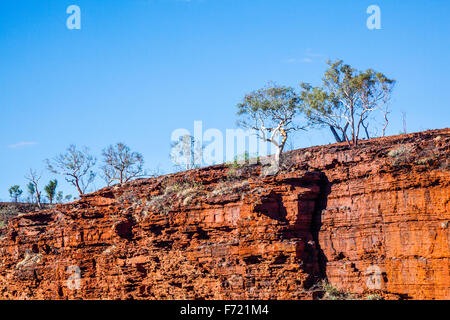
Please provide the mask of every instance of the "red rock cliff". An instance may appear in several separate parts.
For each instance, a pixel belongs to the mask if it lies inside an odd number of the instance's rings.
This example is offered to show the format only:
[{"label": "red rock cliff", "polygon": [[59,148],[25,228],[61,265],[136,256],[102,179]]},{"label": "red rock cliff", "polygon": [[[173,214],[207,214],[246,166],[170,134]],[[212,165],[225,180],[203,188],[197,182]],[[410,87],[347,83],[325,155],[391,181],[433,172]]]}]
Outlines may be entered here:
[{"label": "red rock cliff", "polygon": [[77,202],[19,216],[11,221],[0,236],[0,298],[7,299],[307,299],[316,297],[312,285],[325,278],[340,289],[360,294],[374,291],[388,298],[421,299],[450,299],[449,251],[450,129],[445,129],[367,141],[354,151],[341,144],[297,150],[289,153],[282,172],[276,176],[263,177],[259,165],[215,166],[107,188],[86,196]]}]

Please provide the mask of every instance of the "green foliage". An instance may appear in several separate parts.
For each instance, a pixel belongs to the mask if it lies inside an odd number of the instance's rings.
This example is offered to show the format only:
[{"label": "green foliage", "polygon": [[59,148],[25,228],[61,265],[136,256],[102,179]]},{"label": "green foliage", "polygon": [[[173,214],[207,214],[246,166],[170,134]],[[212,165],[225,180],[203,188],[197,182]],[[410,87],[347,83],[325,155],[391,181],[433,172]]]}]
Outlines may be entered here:
[{"label": "green foliage", "polygon": [[[374,111],[381,110],[384,117],[385,125],[383,128],[383,136],[388,122],[387,116],[389,112],[387,108],[391,93],[395,84],[394,80],[388,78],[383,74],[370,69],[363,71],[359,71],[353,68],[349,64],[344,64],[342,59],[334,62],[328,61],[329,67],[325,73],[322,80],[323,83],[321,87],[313,87],[309,84],[305,83],[300,83],[301,89],[300,96],[303,102],[302,109],[306,115],[311,125],[322,126],[329,126],[332,130],[337,140],[350,142],[356,145],[359,138],[361,126],[365,129],[367,136],[369,137],[368,126]],[[336,130],[340,132],[341,136],[338,136]],[[350,129],[350,135],[346,132]]]},{"label": "green foliage", "polygon": [[28,182],[27,188],[31,203],[32,202],[34,201],[34,196],[36,192],[35,186],[31,181],[29,184]]},{"label": "green foliage", "polygon": [[28,183],[27,187],[28,193],[32,196],[34,195],[36,191],[35,188],[34,184],[30,182],[31,183]]},{"label": "green foliage", "polygon": [[412,151],[411,147],[407,146],[401,146],[388,152],[388,156],[392,158],[399,158],[403,157],[407,155]]},{"label": "green foliage", "polygon": [[350,293],[342,291],[337,288],[325,280],[323,280],[321,284],[321,287],[324,293],[323,300],[355,300],[355,297]]},{"label": "green foliage", "polygon": [[388,157],[392,158],[392,165],[396,167],[406,163],[408,163],[412,161],[412,156],[413,148],[409,145],[403,145],[399,147],[394,149],[393,149],[387,153]]},{"label": "green foliage", "polygon": [[242,102],[238,104],[238,115],[252,114],[259,113],[264,116],[270,121],[277,122],[278,119],[283,117],[288,114],[295,114],[298,110],[299,98],[294,89],[290,87],[279,86],[269,83],[266,87],[255,91],[245,96]]},{"label": "green foliage", "polygon": [[19,197],[22,195],[23,191],[21,190],[19,185],[14,185],[9,189],[9,193],[11,198],[13,202],[18,202]]},{"label": "green foliage", "polygon": [[251,163],[256,164],[260,162],[260,157],[258,156],[251,156],[246,150],[246,152],[240,155],[236,155],[233,160],[233,161],[227,163],[226,165],[231,168],[238,168],[244,165]]},{"label": "green foliage", "polygon": [[296,118],[301,112],[300,106],[301,98],[292,87],[280,86],[270,83],[263,88],[252,92],[244,97],[242,102],[238,104],[238,116],[240,117],[238,124],[242,127],[253,130],[258,137],[266,142],[270,142],[277,148],[276,159],[278,161],[287,141],[290,132],[305,129],[305,126],[299,126],[296,122]]},{"label": "green foliage", "polygon": [[326,281],[327,280],[322,280],[320,283],[314,286],[315,291],[319,291],[323,293],[322,300],[385,300],[381,295],[375,293],[371,293],[366,295],[360,294],[356,295],[339,289]]},{"label": "green foliage", "polygon": [[250,158],[250,154],[246,151],[244,154],[240,155],[236,155],[234,158],[234,163],[243,162],[245,162],[249,160]]},{"label": "green foliage", "polygon": [[64,198],[63,192],[61,191],[59,191],[56,196],[56,200],[58,203],[62,203]]},{"label": "green foliage", "polygon": [[50,203],[51,204],[52,204],[55,197],[57,185],[58,183],[56,179],[55,180],[51,180],[44,188],[44,190],[48,199]]},{"label": "green foliage", "polygon": [[436,156],[433,156],[422,158],[416,161],[415,160],[415,164],[420,165],[425,165],[432,164],[438,157],[438,155],[434,155]]},{"label": "green foliage", "polygon": [[385,299],[381,296],[377,294],[370,294],[366,296],[365,299],[366,300],[383,300]]}]

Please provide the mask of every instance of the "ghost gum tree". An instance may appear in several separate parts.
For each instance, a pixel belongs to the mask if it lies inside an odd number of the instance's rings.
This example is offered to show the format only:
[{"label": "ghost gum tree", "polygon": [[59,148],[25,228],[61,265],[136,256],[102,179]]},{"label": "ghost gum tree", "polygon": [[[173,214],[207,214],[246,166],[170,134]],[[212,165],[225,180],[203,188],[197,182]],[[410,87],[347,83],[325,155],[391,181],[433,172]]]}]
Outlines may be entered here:
[{"label": "ghost gum tree", "polygon": [[328,126],[332,132],[337,142],[345,141],[350,145],[357,145],[362,127],[365,131],[366,137],[370,139],[369,126],[370,121],[377,122],[375,111],[384,121],[382,132],[383,137],[388,124],[389,102],[395,81],[388,78],[383,74],[370,69],[363,71],[359,71],[346,64],[341,60],[334,62],[328,61],[329,68],[324,74],[322,87],[313,87],[309,84],[302,82],[300,95],[303,102],[302,108],[312,126]]},{"label": "ghost gum tree", "polygon": [[286,144],[290,132],[306,128],[300,126],[295,123],[295,119],[300,111],[299,106],[300,98],[292,87],[280,86],[270,83],[263,88],[252,92],[244,97],[242,102],[238,104],[238,114],[239,118],[238,125],[244,128],[253,130],[262,141],[271,143],[276,147],[275,162],[279,165],[282,152]]}]

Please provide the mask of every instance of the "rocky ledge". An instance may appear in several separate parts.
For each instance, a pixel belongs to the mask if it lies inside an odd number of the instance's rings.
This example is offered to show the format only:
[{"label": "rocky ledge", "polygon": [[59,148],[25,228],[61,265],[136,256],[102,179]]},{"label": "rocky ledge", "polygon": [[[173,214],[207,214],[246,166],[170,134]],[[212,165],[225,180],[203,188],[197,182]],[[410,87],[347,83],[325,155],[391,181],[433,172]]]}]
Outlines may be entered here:
[{"label": "rocky ledge", "polygon": [[113,186],[85,196],[77,202],[14,217],[0,232],[0,299],[314,299],[321,293],[314,289],[323,278],[339,289],[363,296],[372,292],[389,299],[450,299],[449,249],[450,201],[450,129],[444,129],[364,141],[356,150],[340,144],[303,149],[286,153],[281,172],[275,176],[263,176],[261,165],[237,164],[215,166]]}]

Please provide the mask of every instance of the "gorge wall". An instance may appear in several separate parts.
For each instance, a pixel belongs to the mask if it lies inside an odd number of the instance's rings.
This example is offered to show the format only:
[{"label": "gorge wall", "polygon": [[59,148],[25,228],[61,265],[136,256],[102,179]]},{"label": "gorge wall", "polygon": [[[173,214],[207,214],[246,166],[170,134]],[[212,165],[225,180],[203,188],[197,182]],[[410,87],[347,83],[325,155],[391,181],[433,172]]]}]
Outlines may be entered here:
[{"label": "gorge wall", "polygon": [[324,278],[339,289],[362,295],[373,292],[390,299],[449,299],[450,222],[450,129],[444,129],[364,141],[354,151],[344,144],[307,148],[287,153],[282,172],[275,176],[264,176],[261,165],[239,164],[221,165],[113,186],[85,196],[76,202],[18,216],[0,231],[0,299],[312,299],[317,297],[316,284]]},{"label": "gorge wall", "polygon": [[[22,213],[26,213],[39,210],[38,206],[34,204],[26,203],[10,203],[0,202],[0,228],[4,227],[8,222],[16,216]],[[42,204],[43,209],[44,208],[48,208],[51,206],[46,204]]]}]

